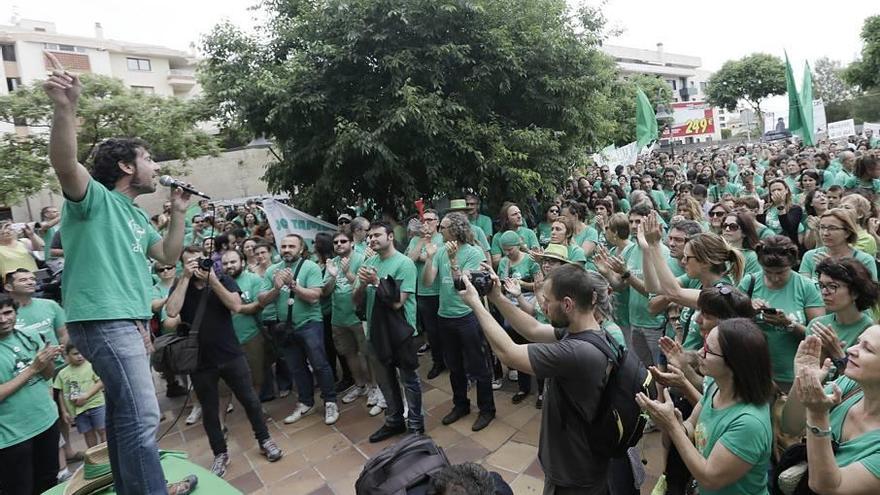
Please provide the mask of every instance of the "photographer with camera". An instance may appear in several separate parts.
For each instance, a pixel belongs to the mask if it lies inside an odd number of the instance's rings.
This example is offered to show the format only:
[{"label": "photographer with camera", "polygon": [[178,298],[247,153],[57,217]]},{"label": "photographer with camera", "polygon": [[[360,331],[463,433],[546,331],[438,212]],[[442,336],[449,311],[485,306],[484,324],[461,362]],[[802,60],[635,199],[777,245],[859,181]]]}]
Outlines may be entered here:
[{"label": "photographer with camera", "polygon": [[462,274],[480,269],[480,263],[486,260],[485,253],[474,244],[473,232],[466,216],[461,213],[455,212],[446,214],[438,226],[446,245],[439,247],[432,243],[425,245],[426,255],[422,278],[422,284],[431,285],[436,277],[440,277],[439,305],[439,329],[453,394],[454,408],[442,420],[443,425],[449,425],[470,413],[470,402],[467,396],[468,377],[476,379],[477,399],[480,413],[472,427],[472,431],[479,431],[489,425],[496,415],[489,364],[489,357],[482,331],[473,311],[463,302],[459,293]]},{"label": "photographer with camera", "polygon": [[282,452],[271,439],[262,412],[260,402],[252,385],[251,370],[233,329],[232,314],[240,311],[242,306],[240,290],[235,281],[224,273],[218,275],[213,270],[213,260],[202,255],[202,249],[197,246],[187,246],[182,254],[183,274],[171,291],[166,306],[168,325],[181,324],[191,326],[199,319],[198,312],[204,312],[198,327],[199,363],[197,371],[191,374],[191,381],[203,411],[203,425],[215,458],[210,472],[220,477],[224,475],[229,462],[226,443],[219,415],[219,379],[223,380],[244,408],[262,453],[271,463],[281,458]]}]

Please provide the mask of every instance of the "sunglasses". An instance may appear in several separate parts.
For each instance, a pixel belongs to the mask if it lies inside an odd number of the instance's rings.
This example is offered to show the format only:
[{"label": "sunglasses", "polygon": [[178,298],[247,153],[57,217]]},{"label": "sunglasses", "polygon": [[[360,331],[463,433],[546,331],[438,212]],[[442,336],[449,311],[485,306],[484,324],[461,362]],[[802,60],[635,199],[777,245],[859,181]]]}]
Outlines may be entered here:
[{"label": "sunglasses", "polygon": [[162,273],[166,271],[173,270],[176,268],[173,266],[167,266],[165,267],[160,267],[156,269],[157,274],[158,273]]},{"label": "sunglasses", "polygon": [[712,217],[714,217],[716,218],[725,216],[727,213],[723,211],[713,211],[708,214]]},{"label": "sunglasses", "polygon": [[347,244],[349,241],[346,239],[341,239],[339,240],[334,240],[333,243],[335,245]]},{"label": "sunglasses", "polygon": [[740,226],[736,223],[726,223],[722,225],[723,230],[728,231],[738,231],[740,230]]},{"label": "sunglasses", "polygon": [[349,224],[352,222],[349,220],[345,219],[341,219],[336,222],[340,225]]}]

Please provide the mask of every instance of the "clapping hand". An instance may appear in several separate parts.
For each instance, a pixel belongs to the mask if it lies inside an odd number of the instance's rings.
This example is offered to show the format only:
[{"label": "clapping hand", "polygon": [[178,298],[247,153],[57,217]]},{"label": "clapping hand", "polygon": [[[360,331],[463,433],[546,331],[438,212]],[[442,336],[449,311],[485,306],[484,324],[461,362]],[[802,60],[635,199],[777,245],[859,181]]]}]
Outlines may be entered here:
[{"label": "clapping hand", "polygon": [[794,361],[795,371],[795,385],[802,403],[808,411],[821,414],[826,412],[840,402],[842,394],[836,383],[832,383],[832,394],[826,394],[822,384],[832,365],[831,360],[826,358],[823,364],[820,360],[821,344],[819,337],[812,335],[806,337],[799,345]]},{"label": "clapping hand", "polygon": [[51,345],[48,342],[34,357],[30,364],[34,371],[39,372],[43,371],[49,364],[53,362],[55,358],[61,354],[62,350],[62,346]]},{"label": "clapping hand", "polygon": [[662,237],[661,228],[657,216],[654,212],[652,212],[641,221],[640,228],[648,245],[658,245]]},{"label": "clapping hand", "polygon": [[845,356],[842,343],[834,330],[830,327],[817,321],[812,324],[812,332],[820,339],[823,349],[828,356],[833,359],[841,358]]},{"label": "clapping hand", "polygon": [[635,398],[642,410],[648,414],[658,428],[668,433],[674,428],[681,425],[682,421],[681,413],[675,409],[668,388],[664,388],[661,401],[651,399],[642,392],[638,393]]},{"label": "clapping hand", "polygon": [[666,387],[676,387],[681,388],[687,385],[687,380],[682,370],[676,366],[669,364],[667,366],[667,371],[665,372],[654,366],[650,366],[648,369],[657,382]]},{"label": "clapping hand", "polygon": [[521,285],[518,279],[506,278],[503,282],[504,288],[507,293],[511,296],[515,298],[521,295],[522,291]]}]

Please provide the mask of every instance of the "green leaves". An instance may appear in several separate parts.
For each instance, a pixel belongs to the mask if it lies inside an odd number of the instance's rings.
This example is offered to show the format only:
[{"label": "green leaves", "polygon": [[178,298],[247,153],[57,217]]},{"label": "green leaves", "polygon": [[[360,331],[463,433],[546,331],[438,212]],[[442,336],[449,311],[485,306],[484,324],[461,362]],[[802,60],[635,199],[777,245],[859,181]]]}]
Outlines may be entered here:
[{"label": "green leaves", "polygon": [[737,60],[728,61],[709,79],[707,93],[709,103],[732,111],[736,110],[740,100],[744,100],[760,114],[760,101],[769,96],[786,94],[785,65],[779,57],[761,53],[756,53]]},{"label": "green leaves", "polygon": [[529,197],[566,177],[573,164],[581,162],[586,151],[612,140],[617,127],[614,63],[596,49],[603,24],[599,11],[585,10],[574,16],[563,0],[331,0],[323,2],[274,0],[264,3],[269,20],[259,37],[251,37],[227,24],[217,26],[204,40],[201,79],[207,98],[218,107],[229,124],[272,139],[281,160],[268,167],[265,177],[273,191],[297,191],[297,207],[331,215],[361,196],[383,208],[411,207],[411,199],[461,195],[462,188],[483,191],[489,204],[513,197]]},{"label": "green leaves", "polygon": [[864,43],[860,59],[850,64],[842,75],[848,83],[859,87],[862,91],[880,87],[880,16],[875,15],[866,19],[862,28],[861,37]]}]

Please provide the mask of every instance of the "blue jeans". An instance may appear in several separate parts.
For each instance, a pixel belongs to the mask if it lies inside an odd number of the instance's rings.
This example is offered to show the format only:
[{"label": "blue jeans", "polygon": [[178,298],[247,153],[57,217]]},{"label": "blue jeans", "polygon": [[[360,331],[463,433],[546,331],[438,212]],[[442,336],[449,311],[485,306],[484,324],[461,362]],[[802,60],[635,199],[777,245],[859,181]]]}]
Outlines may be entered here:
[{"label": "blue jeans", "polygon": [[294,381],[297,387],[299,402],[309,406],[314,406],[314,380],[313,375],[306,363],[307,358],[315,373],[322,393],[322,399],[326,402],[336,402],[336,394],[332,371],[328,362],[325,351],[323,321],[311,321],[297,328],[285,339],[282,349],[285,359],[292,372]]},{"label": "blue jeans", "polygon": [[67,323],[70,340],[84,357],[90,362],[103,383],[106,400],[106,434],[115,490],[119,495],[142,494],[167,494],[166,482],[159,458],[156,437],[160,416],[160,411],[151,374],[149,360],[142,337],[133,320],[112,320]]}]

